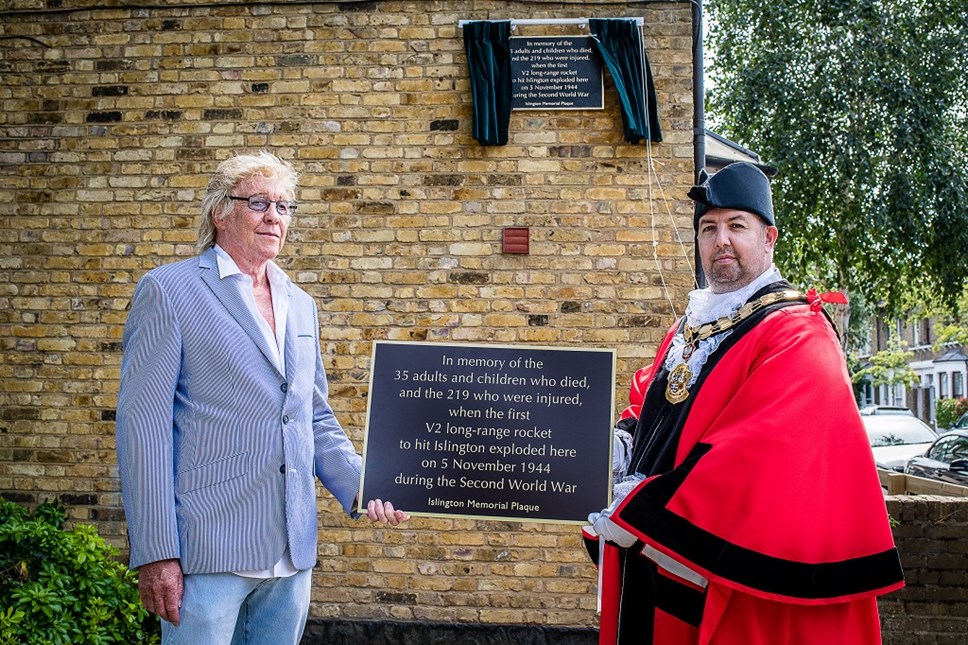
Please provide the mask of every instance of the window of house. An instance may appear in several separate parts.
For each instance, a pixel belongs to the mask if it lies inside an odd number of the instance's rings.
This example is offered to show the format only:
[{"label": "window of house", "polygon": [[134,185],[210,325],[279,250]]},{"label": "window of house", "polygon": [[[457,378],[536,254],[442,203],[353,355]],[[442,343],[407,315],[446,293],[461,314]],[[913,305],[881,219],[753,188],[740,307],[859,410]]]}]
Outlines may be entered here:
[{"label": "window of house", "polygon": [[881,351],[887,349],[887,340],[889,336],[889,333],[887,325],[885,321],[877,321],[877,337],[875,343],[875,351]]},{"label": "window of house", "polygon": [[894,384],[892,388],[893,392],[893,398],[892,405],[904,407],[906,405],[905,398],[905,388],[903,384]]},{"label": "window of house", "polygon": [[954,372],[952,375],[952,397],[964,397],[964,374],[961,372]]},{"label": "window of house", "polygon": [[911,330],[912,346],[917,347],[931,345],[930,332],[931,327],[929,318],[922,318],[914,321],[911,326]]},{"label": "window of house", "polygon": [[938,390],[939,398],[944,398],[948,397],[948,373],[938,373]]}]

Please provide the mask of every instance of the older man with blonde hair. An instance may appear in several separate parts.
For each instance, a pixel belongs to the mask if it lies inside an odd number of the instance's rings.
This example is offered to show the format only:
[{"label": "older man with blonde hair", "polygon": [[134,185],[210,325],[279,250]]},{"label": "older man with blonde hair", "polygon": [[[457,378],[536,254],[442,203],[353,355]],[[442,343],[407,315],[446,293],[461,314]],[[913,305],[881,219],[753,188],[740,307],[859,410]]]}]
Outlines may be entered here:
[{"label": "older man with blonde hair", "polygon": [[[116,422],[117,450],[130,546],[130,566],[138,569],[140,594],[145,607],[162,618],[163,644],[299,643],[308,611],[312,568],[317,562],[316,478],[332,493],[347,513],[355,516],[361,460],[328,404],[328,385],[320,354],[317,308],[311,297],[292,283],[276,262],[296,208],[297,173],[290,164],[267,152],[232,157],[218,166],[203,197],[197,256],[150,270],[138,283],[124,332],[121,379]],[[368,519],[395,526],[409,517],[388,502],[371,500],[367,505]]]}]

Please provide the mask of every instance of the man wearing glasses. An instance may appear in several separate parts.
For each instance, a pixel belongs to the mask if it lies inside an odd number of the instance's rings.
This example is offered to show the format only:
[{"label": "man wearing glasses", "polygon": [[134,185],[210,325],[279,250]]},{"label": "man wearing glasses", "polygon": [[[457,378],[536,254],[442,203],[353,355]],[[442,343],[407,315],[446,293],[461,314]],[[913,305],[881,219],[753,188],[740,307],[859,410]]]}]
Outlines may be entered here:
[{"label": "man wearing glasses", "polygon": [[[203,197],[197,256],[149,271],[138,284],[126,324],[116,427],[117,449],[130,546],[130,566],[139,570],[139,590],[144,607],[162,618],[163,644],[299,643],[304,628],[310,597],[311,571],[317,560],[316,476],[353,517],[360,478],[360,458],[338,422],[327,400],[328,384],[320,356],[317,310],[314,301],[273,262],[282,248],[294,211],[297,174],[290,164],[267,152],[232,157],[218,166]],[[367,503],[368,519],[395,526],[409,515],[378,499]]]}]

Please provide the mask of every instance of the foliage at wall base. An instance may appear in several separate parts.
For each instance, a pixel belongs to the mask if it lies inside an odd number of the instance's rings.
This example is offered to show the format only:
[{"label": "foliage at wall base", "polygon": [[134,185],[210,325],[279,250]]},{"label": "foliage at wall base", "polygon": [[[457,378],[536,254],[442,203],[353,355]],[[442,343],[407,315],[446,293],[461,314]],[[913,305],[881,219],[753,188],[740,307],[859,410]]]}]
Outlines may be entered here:
[{"label": "foliage at wall base", "polygon": [[92,525],[78,525],[72,531],[64,530],[65,509],[55,502],[44,502],[32,513],[22,506],[0,498],[0,644],[95,645],[114,643],[135,644],[160,642],[158,622],[142,606],[139,599],[135,574],[117,560],[118,551],[104,542]]}]

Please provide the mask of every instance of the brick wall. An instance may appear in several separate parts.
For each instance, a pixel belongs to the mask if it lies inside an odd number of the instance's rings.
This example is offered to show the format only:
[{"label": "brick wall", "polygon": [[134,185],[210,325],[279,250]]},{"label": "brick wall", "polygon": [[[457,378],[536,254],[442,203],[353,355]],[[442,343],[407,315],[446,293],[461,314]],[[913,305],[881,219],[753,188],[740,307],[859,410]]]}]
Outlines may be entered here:
[{"label": "brick wall", "polygon": [[[93,522],[112,543],[125,548],[113,432],[123,326],[135,283],[146,270],[193,253],[201,194],[216,163],[238,151],[268,148],[293,161],[302,174],[299,209],[280,263],[319,302],[325,365],[332,379],[332,405],[356,444],[362,443],[371,341],[378,339],[469,341],[616,348],[618,400],[623,401],[630,375],[650,355],[691,285],[691,206],[682,198],[692,179],[691,21],[689,3],[546,3],[446,0],[427,2],[139,2],[137,8],[100,9],[96,0],[11,0],[0,17],[0,494],[28,503],[59,497],[77,521]],[[417,518],[402,530],[376,529],[344,518],[326,494],[312,615],[324,618],[591,626],[595,624],[595,570],[586,561],[574,526]],[[471,138],[471,98],[458,20],[511,17],[587,17],[643,16],[665,141],[651,146],[654,175],[650,182],[647,146],[625,144],[616,95],[606,73],[606,108],[601,111],[515,112],[508,146],[483,148]],[[499,240],[504,226],[531,226],[531,254],[501,255]],[[527,28],[521,34],[577,33],[575,28]]]},{"label": "brick wall", "polygon": [[879,602],[885,645],[962,645],[968,634],[968,499],[926,496],[897,496],[888,498],[888,510],[897,523],[893,531],[905,572],[906,588],[884,597]]}]

